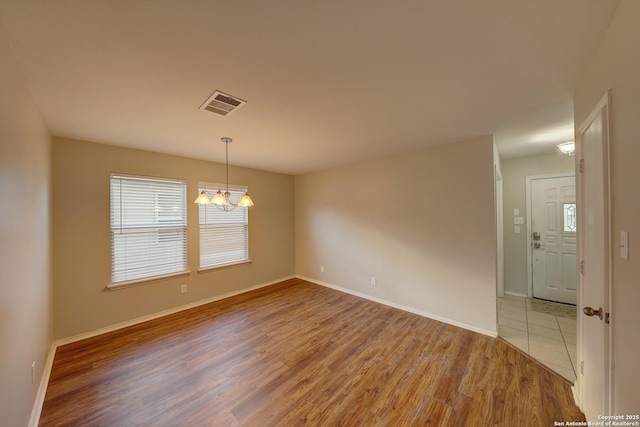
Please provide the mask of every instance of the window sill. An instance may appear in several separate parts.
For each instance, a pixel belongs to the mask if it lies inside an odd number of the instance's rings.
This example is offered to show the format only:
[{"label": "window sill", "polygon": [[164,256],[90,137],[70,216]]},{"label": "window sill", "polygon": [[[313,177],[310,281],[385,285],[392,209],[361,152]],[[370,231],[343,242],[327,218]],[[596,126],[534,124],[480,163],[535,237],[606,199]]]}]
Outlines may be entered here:
[{"label": "window sill", "polygon": [[154,282],[170,279],[189,276],[191,273],[188,269],[186,271],[144,278],[121,282],[116,283],[112,283],[107,285],[107,289],[112,290],[117,290],[132,287],[148,284]]},{"label": "window sill", "polygon": [[252,263],[252,260],[244,260],[242,261],[241,261],[230,263],[213,266],[201,268],[197,270],[199,274],[221,269],[232,267],[244,264],[248,264]]}]

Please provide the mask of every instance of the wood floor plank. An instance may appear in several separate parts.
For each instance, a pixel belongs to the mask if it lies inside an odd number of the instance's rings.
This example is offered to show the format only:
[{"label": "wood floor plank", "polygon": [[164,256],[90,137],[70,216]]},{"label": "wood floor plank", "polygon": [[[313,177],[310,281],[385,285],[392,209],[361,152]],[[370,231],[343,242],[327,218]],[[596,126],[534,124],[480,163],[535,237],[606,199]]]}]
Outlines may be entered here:
[{"label": "wood floor plank", "polygon": [[574,403],[568,383],[501,341],[294,278],[284,282],[57,348],[40,422],[40,426],[284,426],[301,425],[322,426],[343,425],[347,426],[552,425],[555,420],[585,420]]}]

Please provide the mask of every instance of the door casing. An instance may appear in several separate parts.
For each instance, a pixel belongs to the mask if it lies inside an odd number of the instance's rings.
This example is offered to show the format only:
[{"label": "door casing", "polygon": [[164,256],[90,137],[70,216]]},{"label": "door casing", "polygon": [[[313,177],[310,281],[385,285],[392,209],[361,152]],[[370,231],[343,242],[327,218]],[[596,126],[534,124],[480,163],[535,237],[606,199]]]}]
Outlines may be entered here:
[{"label": "door casing", "polygon": [[504,239],[503,188],[502,176],[498,168],[495,166],[495,193],[496,199],[495,203],[496,207],[497,254],[496,272],[497,278],[497,297],[501,298],[504,297]]}]

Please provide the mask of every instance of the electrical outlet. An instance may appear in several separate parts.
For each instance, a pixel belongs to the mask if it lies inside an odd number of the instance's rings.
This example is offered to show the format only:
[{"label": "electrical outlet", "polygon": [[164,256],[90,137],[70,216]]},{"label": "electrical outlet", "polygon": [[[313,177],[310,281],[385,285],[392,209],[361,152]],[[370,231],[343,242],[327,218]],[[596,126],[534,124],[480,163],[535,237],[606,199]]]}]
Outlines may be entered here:
[{"label": "electrical outlet", "polygon": [[35,367],[36,363],[37,362],[33,361],[31,367],[31,381],[32,385],[35,385]]},{"label": "electrical outlet", "polygon": [[320,272],[323,273],[324,271],[324,266],[320,266]]},{"label": "electrical outlet", "polygon": [[187,291],[187,284],[182,284],[181,287],[181,293],[186,293]]},{"label": "electrical outlet", "polygon": [[372,276],[370,281],[371,285],[376,286],[376,278]]}]

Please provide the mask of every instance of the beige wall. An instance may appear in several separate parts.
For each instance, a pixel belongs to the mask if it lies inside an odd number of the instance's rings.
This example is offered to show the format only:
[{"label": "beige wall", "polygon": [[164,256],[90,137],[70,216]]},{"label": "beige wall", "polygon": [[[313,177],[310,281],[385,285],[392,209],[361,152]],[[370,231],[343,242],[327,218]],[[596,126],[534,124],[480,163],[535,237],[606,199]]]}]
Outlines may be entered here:
[{"label": "beige wall", "polygon": [[[640,39],[640,3],[636,0],[621,0],[601,45],[585,70],[575,93],[574,112],[576,125],[580,126],[607,90],[612,89],[613,138],[612,144],[613,190],[614,201],[613,214],[614,251],[613,258],[614,285],[612,290],[611,323],[614,345],[614,394],[615,406],[610,412],[617,414],[637,414],[639,409],[640,383],[640,368],[637,361],[640,350],[639,330],[640,324],[640,250],[640,174],[640,57],[637,46]],[[618,255],[619,235],[622,230],[629,232],[630,246],[630,260],[624,260]]]},{"label": "beige wall", "polygon": [[[494,212],[493,138],[489,136],[474,140],[440,146],[409,154],[399,155],[330,170],[296,176],[295,185],[296,239],[296,271],[299,275],[450,320],[489,333],[496,332],[496,238]],[[376,276],[377,286],[370,285],[370,276]]]},{"label": "beige wall", "polygon": [[[29,89],[5,36],[4,29],[0,27],[0,314],[0,424],[4,426],[27,426],[51,342],[50,186],[50,136],[33,100]],[[36,380],[32,386],[31,363],[36,361]]]},{"label": "beige wall", "polygon": [[[527,295],[527,231],[526,226],[527,222],[526,207],[526,177],[528,176],[567,172],[575,172],[574,157],[569,157],[558,152],[551,154],[525,157],[502,160],[503,192],[504,238],[505,276],[505,292],[520,295]],[[525,224],[520,226],[521,234],[514,233],[513,213],[514,209],[520,209],[520,214],[524,219]]]},{"label": "beige wall", "polygon": [[[250,256],[254,262],[198,274],[198,205],[191,202],[197,197],[198,181],[220,182],[225,180],[224,165],[180,157],[54,137],[53,148],[53,270],[55,294],[55,338],[62,338],[97,329],[219,295],[294,275],[293,176],[236,167],[230,167],[230,183],[248,186],[255,204],[250,210],[249,221]],[[192,273],[187,277],[176,278],[125,289],[110,291],[105,289],[110,279],[109,176],[112,172],[139,175],[186,179],[188,191],[188,267]],[[180,294],[180,284],[188,284],[188,293]]]}]

